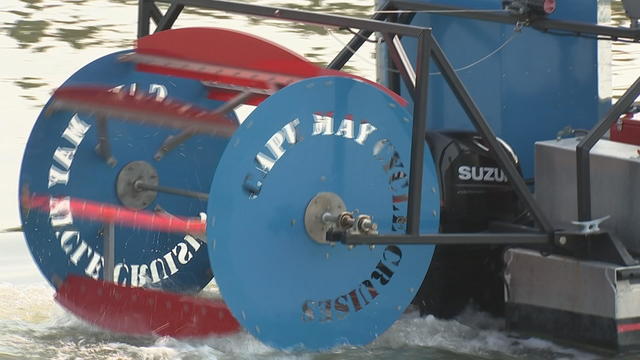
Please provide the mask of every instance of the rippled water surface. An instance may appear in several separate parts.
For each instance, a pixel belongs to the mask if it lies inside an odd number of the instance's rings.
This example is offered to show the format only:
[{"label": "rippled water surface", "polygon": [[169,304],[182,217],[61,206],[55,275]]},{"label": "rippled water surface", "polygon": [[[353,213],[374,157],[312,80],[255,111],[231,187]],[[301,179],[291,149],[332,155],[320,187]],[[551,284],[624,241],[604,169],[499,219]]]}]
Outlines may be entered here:
[{"label": "rippled water surface", "polygon": [[[456,320],[444,321],[431,317],[421,318],[414,314],[407,314],[375,342],[363,348],[341,347],[327,353],[282,352],[267,347],[245,332],[229,337],[190,341],[178,341],[170,338],[130,337],[111,334],[84,324],[61,309],[52,299],[53,291],[43,280],[32,262],[21,234],[0,234],[0,359],[255,359],[367,359],[371,358],[458,359],[596,359],[604,356],[533,338],[516,338],[502,331],[503,322],[472,311],[466,312]],[[1,182],[0,229],[13,226],[19,223],[17,192],[19,165],[29,132],[40,110],[56,87],[78,68],[98,57],[122,49],[131,48],[136,34],[137,0],[2,0],[0,4],[0,149]],[[186,10],[176,26],[215,26],[235,28],[265,36],[294,50],[315,62],[323,64],[329,61],[350,37],[347,33],[311,26],[197,10]],[[613,47],[613,89],[618,96],[640,73],[640,44],[616,43]],[[255,3],[359,16],[371,14],[373,0],[331,1],[316,0],[281,2],[270,0],[254,0]],[[349,70],[374,79],[373,45],[369,44],[349,64]],[[619,1],[614,3],[613,23],[626,26]],[[218,293],[214,283],[205,290],[212,297]]]}]

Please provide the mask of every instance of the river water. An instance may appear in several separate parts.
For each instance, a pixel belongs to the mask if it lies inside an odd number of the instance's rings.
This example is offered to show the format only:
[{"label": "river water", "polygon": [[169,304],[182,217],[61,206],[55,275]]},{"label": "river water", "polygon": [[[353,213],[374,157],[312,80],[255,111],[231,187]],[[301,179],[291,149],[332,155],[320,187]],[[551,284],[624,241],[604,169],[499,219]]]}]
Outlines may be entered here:
[{"label": "river water", "polygon": [[[327,353],[283,352],[269,348],[245,332],[229,337],[187,341],[178,341],[170,338],[130,337],[113,334],[88,326],[66,312],[53,301],[53,291],[38,272],[19,233],[0,234],[0,359],[335,359],[401,358],[458,359],[598,359],[606,356],[534,338],[513,337],[502,331],[502,321],[477,312],[467,311],[455,320],[445,321],[429,317],[423,318],[408,313],[374,343],[362,348],[340,347]],[[20,160],[31,128],[40,110],[56,87],[78,68],[102,55],[132,47],[136,35],[137,5],[136,0],[3,0],[0,4],[0,98],[0,163],[2,174],[0,182],[0,229],[19,225],[17,189]],[[267,37],[294,50],[315,62],[327,63],[351,36],[303,24],[287,24],[277,21],[228,15],[223,13],[186,10],[176,26],[215,26],[240,29]],[[613,47],[613,90],[617,97],[640,73],[640,44],[615,43]],[[316,11],[359,16],[371,14],[373,0],[329,1],[312,0],[284,3],[271,0],[254,0],[259,4],[299,8]],[[373,46],[368,44],[349,64],[349,70],[369,78],[375,79]],[[612,20],[617,25],[626,25],[619,1],[614,1]],[[213,282],[205,291],[215,296],[217,289]],[[634,354],[617,358],[637,358]]]}]

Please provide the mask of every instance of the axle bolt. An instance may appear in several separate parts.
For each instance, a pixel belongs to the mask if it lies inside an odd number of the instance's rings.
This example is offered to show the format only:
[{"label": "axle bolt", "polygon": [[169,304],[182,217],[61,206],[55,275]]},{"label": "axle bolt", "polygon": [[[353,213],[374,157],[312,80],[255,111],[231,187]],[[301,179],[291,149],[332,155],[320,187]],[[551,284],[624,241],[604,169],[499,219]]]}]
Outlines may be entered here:
[{"label": "axle bolt", "polygon": [[359,232],[366,234],[376,234],[377,232],[377,228],[378,228],[377,224],[373,222],[371,217],[367,215],[362,215],[358,217],[357,226]]},{"label": "axle bolt", "polygon": [[354,225],[355,221],[353,214],[349,212],[344,212],[339,215],[338,220],[338,224],[340,228],[346,229],[350,228]]}]

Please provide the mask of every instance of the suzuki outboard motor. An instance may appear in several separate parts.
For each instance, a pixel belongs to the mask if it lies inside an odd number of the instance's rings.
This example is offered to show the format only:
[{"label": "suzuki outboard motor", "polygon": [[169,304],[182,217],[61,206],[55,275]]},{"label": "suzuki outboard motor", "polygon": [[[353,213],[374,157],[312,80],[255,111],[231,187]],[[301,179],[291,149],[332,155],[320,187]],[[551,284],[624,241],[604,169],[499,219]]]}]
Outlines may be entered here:
[{"label": "suzuki outboard motor", "polygon": [[[515,222],[522,211],[515,193],[512,189],[504,171],[498,165],[482,138],[474,132],[462,131],[453,132],[427,132],[426,139],[435,162],[441,189],[441,214],[440,233],[470,233],[487,231],[491,222]],[[471,303],[481,310],[500,316],[504,311],[503,281],[502,276],[503,265],[502,254],[505,246],[489,245],[437,245],[429,270],[414,301],[421,314],[432,314],[437,317],[448,318],[456,315]],[[505,150],[512,155],[513,160],[518,166],[518,159],[508,145],[502,141]]]}]

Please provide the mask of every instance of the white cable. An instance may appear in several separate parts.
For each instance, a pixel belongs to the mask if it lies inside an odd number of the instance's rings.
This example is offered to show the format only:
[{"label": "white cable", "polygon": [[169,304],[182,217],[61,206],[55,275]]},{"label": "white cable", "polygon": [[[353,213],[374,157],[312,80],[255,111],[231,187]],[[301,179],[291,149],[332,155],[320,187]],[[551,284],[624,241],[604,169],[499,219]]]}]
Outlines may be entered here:
[{"label": "white cable", "polygon": [[[481,63],[494,55],[504,48],[507,45],[520,33],[516,31],[515,30],[512,34],[506,41],[493,51],[487,55],[480,59],[465,66],[464,66],[453,70],[456,72],[466,70],[472,67]],[[441,75],[441,72],[437,72],[435,73],[431,73],[428,75]]]},{"label": "white cable", "polygon": [[[519,33],[518,31],[514,31],[510,37],[503,43],[497,48],[491,52],[487,55],[469,64],[453,70],[456,72],[466,70],[475,66],[483,62],[491,57],[500,51],[514,39]],[[376,67],[377,64],[363,57],[338,38],[332,31],[327,29],[328,33],[338,42],[345,48],[352,52],[356,56],[368,64]],[[441,72],[436,72],[434,73],[429,73],[429,75],[441,75]],[[387,69],[398,73],[398,70],[394,69],[387,68]]]}]

